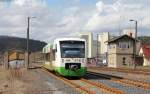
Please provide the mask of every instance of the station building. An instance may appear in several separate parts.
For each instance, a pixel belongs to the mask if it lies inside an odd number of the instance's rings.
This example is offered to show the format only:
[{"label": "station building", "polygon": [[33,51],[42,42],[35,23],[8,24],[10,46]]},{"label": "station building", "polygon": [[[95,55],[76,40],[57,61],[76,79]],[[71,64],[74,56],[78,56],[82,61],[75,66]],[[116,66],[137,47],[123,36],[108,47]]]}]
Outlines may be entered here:
[{"label": "station building", "polygon": [[[95,41],[91,32],[87,32],[81,33],[80,32],[79,37],[85,39],[87,43],[86,46],[87,49],[86,54],[88,59],[93,60],[97,58],[97,56],[99,60],[98,62],[102,64],[108,65],[108,67],[122,67],[123,65],[127,65],[129,66],[134,64],[133,60],[134,52],[133,46],[135,41],[135,30],[133,29],[124,29],[121,36],[113,36],[108,32],[103,32],[99,34],[97,34],[97,37]],[[141,58],[141,56],[139,56],[138,57],[141,46],[141,42],[138,40],[136,40],[136,61],[138,64],[139,65],[143,64]]]},{"label": "station building", "polygon": [[134,48],[134,44],[135,40],[134,38],[127,35],[123,35],[118,37],[113,38],[106,42],[108,42],[108,67],[112,67],[116,68],[123,67],[121,66],[129,64],[133,63]]}]

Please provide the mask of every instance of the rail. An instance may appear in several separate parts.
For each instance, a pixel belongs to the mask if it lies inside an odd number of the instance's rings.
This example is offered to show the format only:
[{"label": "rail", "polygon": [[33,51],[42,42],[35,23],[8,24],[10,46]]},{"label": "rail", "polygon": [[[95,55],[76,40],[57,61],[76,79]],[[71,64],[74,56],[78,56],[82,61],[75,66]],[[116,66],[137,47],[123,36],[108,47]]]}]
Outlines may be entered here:
[{"label": "rail", "polygon": [[90,68],[94,70],[98,70],[111,71],[115,71],[127,73],[136,74],[149,75],[150,75],[150,70],[146,69],[145,70],[143,69],[135,69],[137,70],[123,68],[111,68],[102,67],[98,68]]},{"label": "rail", "polygon": [[[78,91],[82,93],[91,94],[100,94],[90,88],[91,87],[94,87],[100,91],[109,93],[110,94],[110,93],[113,94],[125,94],[125,93],[115,88],[112,88],[101,83],[97,83],[93,81],[89,81],[89,80],[83,78],[76,80],[70,80],[64,77],[58,76],[52,73],[46,69],[42,67],[42,71],[43,71],[49,75],[57,79],[62,81],[66,84],[72,87],[73,88],[74,88]],[[85,83],[84,84],[83,86],[78,83],[83,83],[81,84]],[[90,86],[90,87],[86,87],[89,86]],[[76,81],[78,82],[75,82]]]},{"label": "rail", "polygon": [[84,79],[82,78],[81,80],[92,85],[99,87],[99,89],[101,89],[109,93],[114,94],[125,94],[125,93],[115,88],[110,87],[103,84],[99,82],[98,83]]},{"label": "rail", "polygon": [[144,82],[130,79],[126,78],[119,77],[106,74],[97,73],[93,72],[88,72],[88,74],[89,74],[101,77],[107,78],[113,81],[121,83],[132,86],[134,86],[146,89],[150,89],[150,83],[148,82]]},{"label": "rail", "polygon": [[65,78],[58,76],[57,76],[49,71],[43,67],[42,66],[42,71],[55,78],[59,80],[64,82],[66,84],[74,88],[78,91],[83,93],[83,92],[87,94],[96,94],[96,92],[91,91],[88,89],[84,87],[82,87],[79,85],[75,83],[74,83],[71,81]]}]

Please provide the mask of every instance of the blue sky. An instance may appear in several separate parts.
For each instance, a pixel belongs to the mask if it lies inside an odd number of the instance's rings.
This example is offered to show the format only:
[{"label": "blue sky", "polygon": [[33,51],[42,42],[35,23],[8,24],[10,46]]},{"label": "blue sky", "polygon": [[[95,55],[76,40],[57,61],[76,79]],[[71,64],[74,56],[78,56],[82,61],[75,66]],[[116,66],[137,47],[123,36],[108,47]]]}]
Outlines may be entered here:
[{"label": "blue sky", "polygon": [[70,2],[70,4],[77,3],[81,5],[85,5],[86,6],[90,5],[94,5],[95,3],[99,1],[100,0],[73,0],[75,1],[71,0],[46,0],[47,4],[50,6],[56,5],[63,6],[68,5]]},{"label": "blue sky", "polygon": [[[62,37],[75,36],[82,32],[93,32],[95,35],[104,32],[109,32],[115,35],[119,34],[119,32],[125,29],[130,29],[134,28],[135,23],[129,22],[129,19],[133,19],[138,21],[138,35],[150,35],[150,20],[149,16],[150,12],[150,0],[95,0],[2,0],[0,3],[0,35],[8,35],[22,37],[26,37],[27,17],[30,16],[34,16],[38,17],[35,19],[31,19],[31,25],[30,34],[31,38],[40,40],[48,42],[58,37]],[[12,2],[7,2],[10,1]]]}]

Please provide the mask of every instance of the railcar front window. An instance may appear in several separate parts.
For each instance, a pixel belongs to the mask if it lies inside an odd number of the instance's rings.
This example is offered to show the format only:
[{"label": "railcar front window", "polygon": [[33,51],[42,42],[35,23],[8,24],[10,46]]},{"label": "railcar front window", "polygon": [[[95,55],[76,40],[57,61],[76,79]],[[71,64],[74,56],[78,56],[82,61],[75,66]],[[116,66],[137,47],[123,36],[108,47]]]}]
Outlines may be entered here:
[{"label": "railcar front window", "polygon": [[62,41],[60,42],[61,56],[63,58],[84,58],[85,56],[85,43],[81,41]]}]

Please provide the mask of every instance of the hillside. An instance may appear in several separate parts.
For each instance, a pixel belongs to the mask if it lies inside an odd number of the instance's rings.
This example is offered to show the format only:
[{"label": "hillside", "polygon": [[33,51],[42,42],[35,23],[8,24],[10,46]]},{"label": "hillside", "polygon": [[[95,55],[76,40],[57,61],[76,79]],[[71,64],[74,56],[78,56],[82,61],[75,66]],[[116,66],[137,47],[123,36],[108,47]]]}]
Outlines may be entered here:
[{"label": "hillside", "polygon": [[[26,49],[26,44],[27,42],[25,38],[14,37],[8,36],[0,36],[0,52],[4,52],[4,51],[13,49],[17,50],[21,50],[25,51]],[[30,40],[29,43],[29,48],[31,52],[41,51],[42,49],[46,44],[47,43],[36,40]]]},{"label": "hillside", "polygon": [[150,36],[141,36],[137,38],[143,43],[141,44],[150,44]]}]

